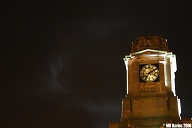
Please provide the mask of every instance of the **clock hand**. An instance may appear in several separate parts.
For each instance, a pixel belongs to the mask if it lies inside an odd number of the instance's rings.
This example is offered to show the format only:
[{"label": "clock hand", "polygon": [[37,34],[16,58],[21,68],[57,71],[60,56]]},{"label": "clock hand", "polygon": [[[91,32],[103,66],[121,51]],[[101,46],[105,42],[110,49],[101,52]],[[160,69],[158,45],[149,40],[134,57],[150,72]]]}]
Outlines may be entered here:
[{"label": "clock hand", "polygon": [[155,73],[153,72],[157,69],[154,69],[149,72],[148,73],[147,78],[149,79],[153,77],[154,75],[155,77]]},{"label": "clock hand", "polygon": [[150,74],[154,71],[156,70],[156,68],[154,69],[147,74]]}]

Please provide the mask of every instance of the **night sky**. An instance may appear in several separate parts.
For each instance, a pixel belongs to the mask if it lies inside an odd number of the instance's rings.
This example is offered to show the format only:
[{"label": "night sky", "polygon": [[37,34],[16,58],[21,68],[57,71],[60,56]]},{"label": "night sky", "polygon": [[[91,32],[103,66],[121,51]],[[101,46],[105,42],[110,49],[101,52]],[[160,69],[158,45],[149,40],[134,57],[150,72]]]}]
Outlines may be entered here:
[{"label": "night sky", "polygon": [[123,60],[124,56],[130,54],[131,43],[137,36],[150,35],[157,35],[167,39],[170,51],[176,54],[177,60],[176,85],[176,93],[181,100],[182,112],[182,117],[187,118],[192,117],[192,81],[192,56],[191,58],[192,51],[191,47],[192,39],[192,5],[190,1],[178,0],[143,0],[95,1],[72,0],[68,1],[34,0],[18,0],[13,2],[1,2],[0,7],[0,68],[0,128],[108,128],[109,121],[119,121],[121,116],[121,101],[124,97],[126,93],[126,70]]}]

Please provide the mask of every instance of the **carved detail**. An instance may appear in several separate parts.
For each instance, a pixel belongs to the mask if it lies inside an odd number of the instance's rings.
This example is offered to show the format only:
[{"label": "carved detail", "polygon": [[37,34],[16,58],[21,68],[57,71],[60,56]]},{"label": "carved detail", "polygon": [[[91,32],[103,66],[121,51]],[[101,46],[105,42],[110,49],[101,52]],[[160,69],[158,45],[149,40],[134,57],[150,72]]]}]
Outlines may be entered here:
[{"label": "carved detail", "polygon": [[163,38],[156,36],[148,36],[144,37],[145,36],[141,37],[137,37],[132,44],[131,54],[132,53],[140,51],[147,49],[159,50],[164,51],[169,51],[167,43],[167,40]]},{"label": "carved detail", "polygon": [[157,92],[157,88],[155,87],[143,87],[142,90],[142,92],[150,93]]}]

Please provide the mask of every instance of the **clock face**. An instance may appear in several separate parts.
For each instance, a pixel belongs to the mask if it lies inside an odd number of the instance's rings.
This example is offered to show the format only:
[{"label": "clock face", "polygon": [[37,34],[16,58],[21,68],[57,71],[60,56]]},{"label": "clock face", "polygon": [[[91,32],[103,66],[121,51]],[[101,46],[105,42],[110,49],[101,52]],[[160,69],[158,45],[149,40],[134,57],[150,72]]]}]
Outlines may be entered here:
[{"label": "clock face", "polygon": [[159,71],[156,65],[148,64],[147,65],[143,65],[140,70],[140,77],[143,81],[150,82],[157,80],[157,79],[159,75]]}]

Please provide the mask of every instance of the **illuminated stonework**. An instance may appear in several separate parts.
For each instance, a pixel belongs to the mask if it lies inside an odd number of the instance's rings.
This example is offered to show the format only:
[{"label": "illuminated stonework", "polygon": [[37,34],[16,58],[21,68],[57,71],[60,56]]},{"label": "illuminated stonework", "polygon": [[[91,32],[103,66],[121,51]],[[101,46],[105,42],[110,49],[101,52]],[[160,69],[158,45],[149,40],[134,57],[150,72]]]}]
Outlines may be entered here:
[{"label": "illuminated stonework", "polygon": [[[178,123],[182,124],[183,123],[180,116],[181,112],[180,105],[180,101],[176,95],[175,90],[175,73],[177,69],[176,60],[176,56],[171,52],[169,52],[166,40],[160,37],[156,36],[148,36],[144,37],[140,37],[136,38],[132,45],[131,53],[125,56],[124,60],[126,68],[127,73],[127,93],[122,101],[122,109],[121,118],[120,122],[114,122],[110,123],[109,128],[130,128],[137,127],[135,128],[156,127],[154,128],[164,127],[164,123]],[[158,74],[153,80],[146,80],[142,75],[151,76],[156,73],[153,73],[157,68]],[[154,65],[155,70],[154,68],[145,69],[150,65]],[[142,73],[140,72],[141,70],[146,72]]]},{"label": "illuminated stonework", "polygon": [[147,49],[151,49],[163,51],[167,51],[167,52],[169,51],[167,43],[167,40],[163,38],[156,36],[140,36],[142,37],[137,37],[132,44],[131,54],[132,53]]}]

